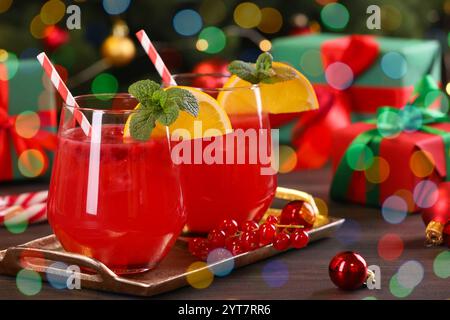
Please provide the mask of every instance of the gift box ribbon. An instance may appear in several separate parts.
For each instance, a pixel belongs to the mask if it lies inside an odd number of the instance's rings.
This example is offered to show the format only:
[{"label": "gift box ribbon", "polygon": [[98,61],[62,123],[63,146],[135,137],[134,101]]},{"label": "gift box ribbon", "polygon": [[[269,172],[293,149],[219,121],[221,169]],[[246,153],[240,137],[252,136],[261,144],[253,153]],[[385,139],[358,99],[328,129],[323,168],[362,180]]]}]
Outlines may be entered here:
[{"label": "gift box ribbon", "polygon": [[[26,150],[34,149],[41,153],[44,159],[43,173],[48,166],[49,160],[46,151],[52,151],[56,149],[56,135],[52,132],[41,129],[45,127],[55,126],[55,110],[40,110],[36,111],[40,121],[40,127],[36,134],[30,138],[26,138],[22,136],[16,131],[15,124],[18,115],[11,115],[8,113],[9,105],[9,82],[6,80],[0,80],[0,157],[1,161],[0,172],[0,180],[11,180],[13,177],[13,162],[10,145],[11,141],[15,153],[19,156]],[[0,79],[7,79],[7,69],[5,65],[0,64]],[[30,159],[24,157],[22,164],[26,167],[31,167]]]},{"label": "gift box ribbon", "polygon": [[[415,97],[412,103],[407,105],[401,109],[386,106],[378,109],[376,119],[371,119],[365,122],[372,124],[376,124],[376,128],[365,131],[354,138],[341,159],[334,176],[331,186],[330,194],[333,199],[338,200],[345,199],[351,183],[352,175],[354,171],[347,161],[353,157],[358,157],[357,161],[366,161],[365,156],[363,152],[354,154],[351,150],[362,150],[366,147],[370,148],[374,156],[379,156],[380,145],[385,136],[380,132],[397,132],[400,130],[412,131],[411,126],[416,130],[426,133],[440,136],[443,142],[445,155],[448,155],[450,151],[450,132],[444,131],[429,125],[446,122],[450,122],[450,118],[444,113],[438,110],[432,109],[432,103],[426,101],[429,94],[440,93],[439,87],[432,77],[428,75],[415,87]],[[371,204],[378,204],[380,192],[378,183],[372,188],[367,188],[366,195],[366,203]],[[450,161],[448,161],[448,156],[444,156],[446,173],[441,172],[446,181],[450,181]],[[392,114],[399,116],[400,121],[391,121]],[[440,95],[435,94],[435,99]],[[439,170],[439,165],[435,167]]]}]

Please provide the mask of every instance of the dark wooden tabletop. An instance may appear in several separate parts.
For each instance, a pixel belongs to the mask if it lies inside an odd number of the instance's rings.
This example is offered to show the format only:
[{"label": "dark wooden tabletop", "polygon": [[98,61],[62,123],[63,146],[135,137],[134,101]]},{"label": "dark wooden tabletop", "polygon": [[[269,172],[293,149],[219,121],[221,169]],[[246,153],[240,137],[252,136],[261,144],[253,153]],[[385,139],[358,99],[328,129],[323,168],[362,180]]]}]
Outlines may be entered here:
[{"label": "dark wooden tabletop", "polygon": [[[420,282],[405,299],[450,299],[450,278],[444,279],[438,277],[433,270],[433,263],[439,254],[448,249],[444,247],[425,248],[424,243],[424,226],[419,214],[409,216],[401,224],[390,224],[384,220],[379,210],[356,205],[335,203],[331,202],[327,195],[331,173],[329,169],[297,172],[279,176],[279,186],[299,188],[325,200],[329,206],[329,213],[333,216],[346,218],[346,222],[335,237],[310,244],[307,248],[297,251],[290,251],[270,259],[233,271],[229,276],[215,279],[209,287],[201,290],[188,287],[157,296],[158,299],[361,299],[366,298],[387,299],[398,299],[394,294],[398,291],[390,289],[390,281],[393,276],[405,262],[412,260],[417,262],[423,267],[424,275]],[[356,251],[364,257],[369,265],[378,265],[381,270],[381,290],[370,290],[365,288],[350,292],[341,291],[334,286],[328,275],[328,264],[334,255],[343,250]],[[17,288],[15,278],[0,276],[0,299],[129,299],[135,297],[85,290],[58,290],[45,283],[39,293],[31,297],[24,296]],[[50,234],[51,230],[47,223],[37,225],[31,225],[24,233],[16,235],[9,233],[5,228],[0,228],[0,249],[19,244]],[[403,240],[404,250],[401,256],[393,261],[387,261],[380,257],[378,250],[378,242],[387,233],[396,234]],[[30,191],[47,188],[45,182],[33,183],[0,184],[0,194]],[[279,271],[268,276],[269,264],[279,267]],[[410,274],[413,280],[417,278],[417,274]]]}]

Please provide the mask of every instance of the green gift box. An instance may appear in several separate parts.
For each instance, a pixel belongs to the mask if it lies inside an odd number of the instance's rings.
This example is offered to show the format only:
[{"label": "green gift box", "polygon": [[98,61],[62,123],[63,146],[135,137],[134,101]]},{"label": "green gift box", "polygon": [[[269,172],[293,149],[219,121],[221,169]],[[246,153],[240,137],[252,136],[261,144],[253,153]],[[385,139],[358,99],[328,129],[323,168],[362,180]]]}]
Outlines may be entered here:
[{"label": "green gift box", "polygon": [[[363,36],[359,35],[349,36],[323,33],[310,35],[279,38],[274,40],[272,51],[275,60],[290,63],[306,76],[317,87],[345,92],[349,97],[349,110],[358,114],[375,114],[378,107],[384,105],[400,107],[406,103],[412,92],[415,84],[426,74],[431,74],[435,81],[440,82],[441,76],[441,56],[439,44],[436,40],[426,40]],[[337,78],[347,78],[346,72],[350,72],[348,82],[344,84],[344,88],[339,88],[339,83],[335,84]],[[337,67],[336,62],[347,64],[350,68],[345,66]],[[358,37],[361,41],[352,41]]]},{"label": "green gift box", "polygon": [[31,59],[18,60],[10,53],[8,57],[0,66],[0,181],[18,180],[37,177],[49,176],[53,157],[53,152],[56,147],[57,112],[54,91],[49,79],[44,74],[42,68],[37,60]]}]

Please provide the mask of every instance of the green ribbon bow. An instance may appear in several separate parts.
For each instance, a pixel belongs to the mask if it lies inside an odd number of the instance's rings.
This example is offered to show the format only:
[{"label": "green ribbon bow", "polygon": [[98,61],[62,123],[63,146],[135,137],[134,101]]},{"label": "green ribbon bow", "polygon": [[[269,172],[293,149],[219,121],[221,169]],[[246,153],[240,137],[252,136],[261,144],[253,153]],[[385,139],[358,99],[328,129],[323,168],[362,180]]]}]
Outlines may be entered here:
[{"label": "green ribbon bow", "polygon": [[[380,107],[377,111],[377,118],[365,122],[375,124],[376,128],[364,132],[358,135],[351,143],[344,154],[338,166],[332,182],[330,193],[331,198],[335,200],[344,200],[350,187],[351,179],[354,170],[362,171],[367,169],[373,164],[373,156],[379,155],[379,151],[381,142],[384,138],[394,137],[402,131],[406,132],[421,131],[427,133],[441,136],[444,143],[446,159],[446,181],[450,181],[450,162],[447,157],[450,151],[450,132],[448,132],[431,127],[429,124],[446,122],[450,122],[450,119],[447,114],[439,110],[429,108],[436,100],[442,94],[437,84],[431,76],[427,75],[415,86],[414,93],[416,97],[413,102],[400,109],[389,107]],[[366,203],[372,205],[379,205],[379,197],[380,191],[377,183],[374,186],[366,188]]]}]

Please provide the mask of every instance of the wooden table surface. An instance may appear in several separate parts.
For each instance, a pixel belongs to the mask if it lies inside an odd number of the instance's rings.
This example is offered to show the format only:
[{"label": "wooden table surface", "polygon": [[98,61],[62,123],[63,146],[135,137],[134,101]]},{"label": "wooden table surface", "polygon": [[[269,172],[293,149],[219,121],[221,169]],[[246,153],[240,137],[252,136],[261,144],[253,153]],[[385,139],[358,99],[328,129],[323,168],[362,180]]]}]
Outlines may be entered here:
[{"label": "wooden table surface", "polygon": [[[444,247],[426,248],[424,244],[424,226],[419,215],[408,216],[402,223],[396,225],[386,222],[378,209],[368,208],[356,205],[334,203],[329,200],[327,195],[331,172],[327,169],[298,172],[279,176],[279,186],[299,188],[325,200],[328,204],[330,215],[347,218],[346,222],[335,237],[310,244],[307,248],[297,251],[291,251],[270,259],[233,271],[229,276],[222,278],[215,278],[210,287],[201,290],[188,287],[155,297],[161,299],[362,299],[368,297],[374,297],[378,299],[397,299],[390,290],[390,279],[398,270],[401,265],[410,260],[416,260],[424,269],[423,279],[405,299],[450,299],[450,279],[439,278],[433,271],[433,263],[437,255],[448,249]],[[345,250],[357,251],[364,257],[369,265],[378,265],[381,270],[381,290],[362,289],[350,292],[338,290],[328,277],[328,265],[332,257],[339,252]],[[58,290],[45,283],[37,295],[30,297],[23,296],[17,288],[15,278],[0,276],[0,299],[19,299],[24,298],[47,299],[129,299],[135,297],[85,290]],[[9,233],[5,228],[0,228],[0,249],[20,244],[51,233],[50,227],[45,223],[31,226],[23,233],[16,235]],[[386,261],[378,255],[378,242],[382,236],[389,233],[397,234],[403,241],[404,250],[401,256],[393,261]],[[46,183],[31,183],[0,184],[0,194],[46,189]],[[267,273],[271,269],[271,265],[280,267],[276,273]],[[418,275],[410,274],[414,278]]]}]

